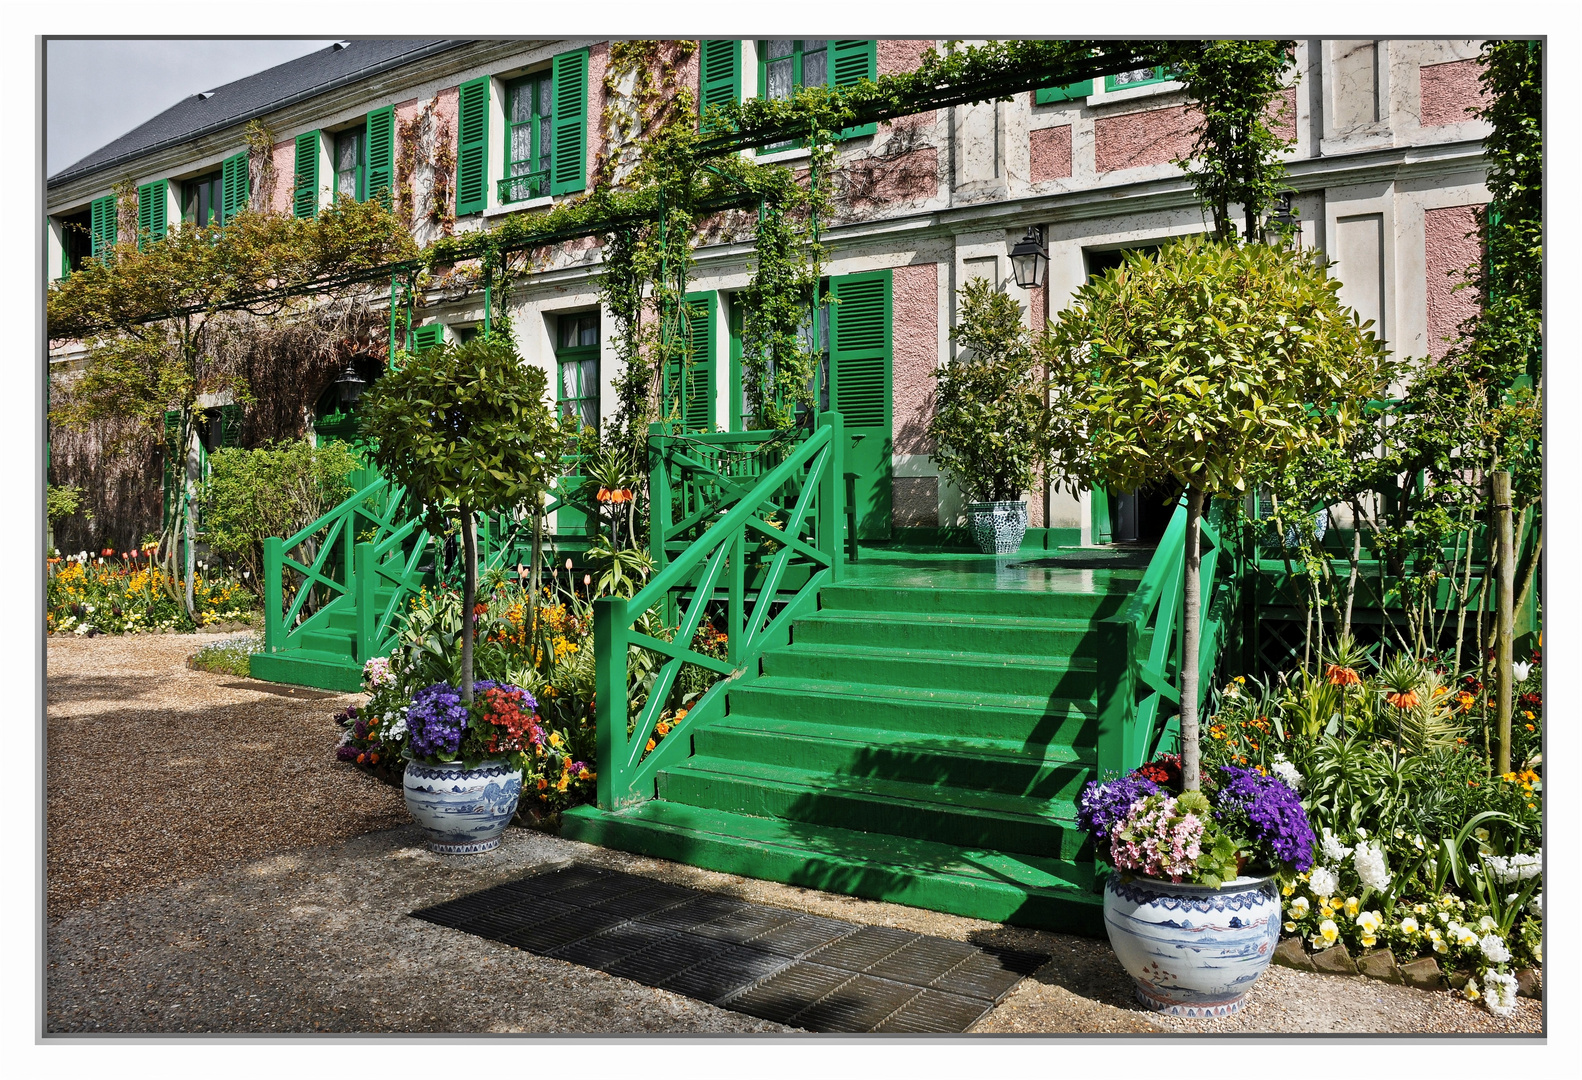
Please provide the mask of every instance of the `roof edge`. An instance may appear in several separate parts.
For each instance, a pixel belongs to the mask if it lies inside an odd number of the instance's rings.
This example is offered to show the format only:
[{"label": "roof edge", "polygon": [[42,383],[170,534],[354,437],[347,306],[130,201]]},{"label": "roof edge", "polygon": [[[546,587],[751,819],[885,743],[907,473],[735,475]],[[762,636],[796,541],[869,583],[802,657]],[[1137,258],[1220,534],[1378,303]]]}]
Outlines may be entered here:
[{"label": "roof edge", "polygon": [[287,95],[241,116],[212,124],[122,154],[87,168],[69,167],[46,179],[46,191],[97,173],[112,170],[126,163],[188,141],[243,124],[265,114],[395,68],[468,44],[472,39],[453,39],[427,45],[302,91]]}]

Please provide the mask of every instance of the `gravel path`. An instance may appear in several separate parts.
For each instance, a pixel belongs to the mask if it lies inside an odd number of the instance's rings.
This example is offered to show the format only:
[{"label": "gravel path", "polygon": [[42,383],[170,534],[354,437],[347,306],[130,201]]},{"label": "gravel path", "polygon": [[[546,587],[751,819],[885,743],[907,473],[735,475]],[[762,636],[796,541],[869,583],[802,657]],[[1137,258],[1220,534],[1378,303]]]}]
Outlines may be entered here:
[{"label": "gravel path", "polygon": [[400,794],[332,761],[339,732],[328,716],[360,697],[287,687],[189,670],[186,658],[218,634],[51,637],[48,645],[47,812],[48,911],[52,920],[83,906],[306,846],[327,843],[409,821]]},{"label": "gravel path", "polygon": [[[242,680],[189,671],[182,665],[201,637],[143,637],[50,641],[47,1031],[56,1032],[775,1032],[778,1025],[406,917],[405,912],[572,858],[802,911],[968,941],[1042,951],[1052,958],[976,1026],[975,1032],[1118,1034],[1160,1033],[1543,1033],[1542,1006],[1523,998],[1512,1018],[1498,1018],[1452,994],[1273,968],[1256,984],[1239,1016],[1219,1021],[1178,1021],[1143,1011],[1106,943],[747,879],[602,849],[524,829],[510,829],[500,850],[485,856],[441,857],[424,850],[395,790],[329,759],[337,735],[327,716],[351,698],[274,695],[245,687]],[[135,780],[153,764],[187,771],[180,782],[155,786]],[[434,979],[436,970],[465,971],[465,979]]]}]

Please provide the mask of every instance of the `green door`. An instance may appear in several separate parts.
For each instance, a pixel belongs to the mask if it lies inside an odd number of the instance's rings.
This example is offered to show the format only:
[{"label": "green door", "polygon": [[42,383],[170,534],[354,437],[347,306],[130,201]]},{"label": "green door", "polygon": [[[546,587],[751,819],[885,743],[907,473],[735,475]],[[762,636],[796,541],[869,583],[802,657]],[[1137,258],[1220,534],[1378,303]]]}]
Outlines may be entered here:
[{"label": "green door", "polygon": [[846,458],[846,472],[854,481],[852,488],[859,540],[890,539],[892,516],[892,387],[891,272],[885,270],[831,278],[829,293],[832,300],[829,383],[829,408],[841,412],[851,447]]}]

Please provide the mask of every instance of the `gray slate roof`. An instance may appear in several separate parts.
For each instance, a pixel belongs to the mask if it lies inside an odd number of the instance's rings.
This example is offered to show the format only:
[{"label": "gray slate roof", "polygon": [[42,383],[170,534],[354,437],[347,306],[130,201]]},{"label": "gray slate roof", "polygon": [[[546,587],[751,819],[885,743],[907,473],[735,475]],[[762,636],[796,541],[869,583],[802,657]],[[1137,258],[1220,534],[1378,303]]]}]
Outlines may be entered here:
[{"label": "gray slate roof", "polygon": [[401,39],[352,39],[346,46],[334,45],[218,87],[208,97],[189,96],[145,123],[47,179],[49,187],[123,164],[143,154],[240,123],[307,97],[466,43],[459,39]]}]

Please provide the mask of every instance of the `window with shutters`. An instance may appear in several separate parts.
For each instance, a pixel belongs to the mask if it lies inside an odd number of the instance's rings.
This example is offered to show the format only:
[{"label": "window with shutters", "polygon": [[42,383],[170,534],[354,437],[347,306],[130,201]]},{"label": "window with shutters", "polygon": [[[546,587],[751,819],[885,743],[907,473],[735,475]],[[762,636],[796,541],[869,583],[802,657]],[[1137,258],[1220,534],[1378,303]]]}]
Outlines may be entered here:
[{"label": "window with shutters", "polygon": [[688,317],[688,351],[686,357],[673,360],[666,366],[663,390],[664,420],[680,423],[684,430],[710,432],[714,430],[716,383],[715,315],[716,297],[713,292],[689,294],[684,300]]},{"label": "window with shutters", "polygon": [[458,216],[481,212],[488,207],[488,167],[487,138],[491,80],[486,76],[461,84],[458,91],[457,153],[455,197],[455,211]]},{"label": "window with shutters", "polygon": [[1034,93],[1034,103],[1039,105],[1086,99],[1093,94],[1093,79],[1062,86],[1038,88]]},{"label": "window with shutters", "polygon": [[554,56],[552,63],[553,92],[551,194],[558,195],[580,192],[586,188],[586,146],[587,142],[589,50],[585,48]]},{"label": "window with shutters", "polygon": [[344,197],[363,202],[367,197],[367,148],[366,125],[360,125],[354,128],[336,133],[334,145],[335,191],[337,198]]},{"label": "window with shutters", "polygon": [[199,226],[216,225],[220,224],[223,199],[222,172],[216,172],[185,181],[183,185],[182,206],[182,220]]},{"label": "window with shutters", "polygon": [[[825,299],[818,307],[806,313],[798,333],[800,346],[814,357],[813,371],[810,377],[809,388],[817,405],[816,411],[827,410],[829,402],[830,341],[831,308],[828,302],[829,278],[819,282],[819,295]],[[730,361],[729,430],[745,431],[753,419],[748,400],[746,353],[743,342],[745,307],[739,295],[732,294],[729,307]],[[774,367],[772,359],[763,372],[766,382],[773,385]],[[799,405],[797,414],[799,418],[804,410]]]},{"label": "window with shutters", "polygon": [[92,257],[108,260],[119,240],[118,212],[117,201],[115,195],[108,195],[92,201],[90,205],[90,232]]},{"label": "window with shutters", "polygon": [[580,426],[598,432],[600,424],[599,407],[600,382],[599,363],[599,311],[562,314],[558,318],[556,355],[558,366],[557,399],[561,417],[575,417]]},{"label": "window with shutters", "polygon": [[1164,66],[1152,67],[1105,76],[1105,90],[1109,92],[1168,81],[1173,75]]},{"label": "window with shutters", "polygon": [[[758,85],[760,97],[772,100],[787,99],[804,86],[845,86],[876,77],[876,44],[874,39],[767,39],[758,42]],[[842,131],[840,138],[851,138],[875,133],[876,125],[871,123]],[[799,142],[789,141],[761,149],[758,153],[768,153],[799,146]]]},{"label": "window with shutters", "polygon": [[551,72],[545,71],[510,81],[505,85],[505,172],[499,188],[499,202],[510,203],[549,195],[553,144],[554,88]]},{"label": "window with shutters", "polygon": [[701,41],[699,111],[701,117],[714,105],[736,104],[741,98],[741,64],[742,42],[737,39],[706,40]]},{"label": "window with shutters", "polygon": [[62,262],[60,270],[63,277],[80,268],[84,261],[93,256],[93,244],[91,230],[91,214],[86,211],[80,214],[56,216],[56,220],[60,230]]},{"label": "window with shutters", "polygon": [[294,216],[298,218],[316,218],[319,203],[319,174],[321,147],[320,131],[314,130],[298,135],[295,140],[292,203]]}]

